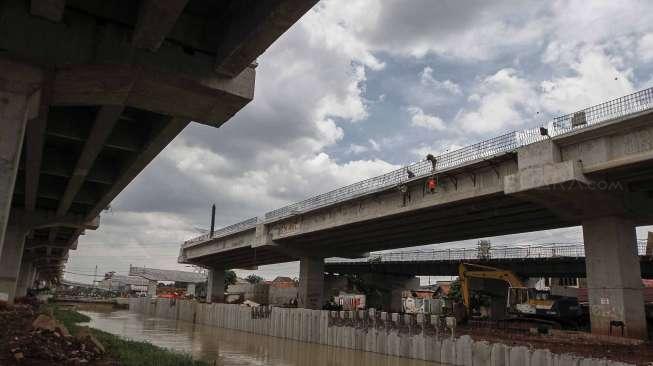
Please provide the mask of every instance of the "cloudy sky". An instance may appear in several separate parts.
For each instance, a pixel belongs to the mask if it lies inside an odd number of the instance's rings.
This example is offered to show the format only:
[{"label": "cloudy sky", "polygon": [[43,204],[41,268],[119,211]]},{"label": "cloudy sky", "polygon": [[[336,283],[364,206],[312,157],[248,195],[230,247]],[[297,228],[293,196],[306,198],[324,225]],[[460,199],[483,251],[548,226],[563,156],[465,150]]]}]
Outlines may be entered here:
[{"label": "cloudy sky", "polygon": [[[228,225],[304,198],[391,170],[434,153],[456,148],[511,130],[534,126],[554,117],[653,85],[653,1],[542,1],[322,0],[258,59],[255,99],[220,129],[192,123],[113,202],[111,212],[103,213],[100,229],[81,237],[77,251],[72,251],[66,270],[66,278],[90,282],[97,263],[99,274],[112,270],[127,273],[130,264],[183,270],[175,261],[182,241],[198,235],[198,228],[208,228],[211,203],[217,203],[217,227]],[[492,238],[493,244],[576,242],[583,240],[578,228]],[[257,273],[269,279],[279,274],[296,276],[297,263],[262,267]],[[439,247],[473,245],[474,242],[443,244]]]}]

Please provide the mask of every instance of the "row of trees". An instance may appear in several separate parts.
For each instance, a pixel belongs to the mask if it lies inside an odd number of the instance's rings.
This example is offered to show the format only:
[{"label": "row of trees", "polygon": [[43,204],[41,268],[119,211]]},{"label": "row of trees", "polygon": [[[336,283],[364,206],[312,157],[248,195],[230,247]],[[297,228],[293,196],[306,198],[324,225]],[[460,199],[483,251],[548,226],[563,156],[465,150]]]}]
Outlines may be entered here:
[{"label": "row of trees", "polygon": [[[226,290],[229,285],[234,285],[237,281],[237,277],[236,273],[232,270],[228,270],[226,271],[225,272],[225,283],[224,285]],[[246,281],[252,284],[260,283],[264,280],[262,277],[252,274],[245,278]]]}]

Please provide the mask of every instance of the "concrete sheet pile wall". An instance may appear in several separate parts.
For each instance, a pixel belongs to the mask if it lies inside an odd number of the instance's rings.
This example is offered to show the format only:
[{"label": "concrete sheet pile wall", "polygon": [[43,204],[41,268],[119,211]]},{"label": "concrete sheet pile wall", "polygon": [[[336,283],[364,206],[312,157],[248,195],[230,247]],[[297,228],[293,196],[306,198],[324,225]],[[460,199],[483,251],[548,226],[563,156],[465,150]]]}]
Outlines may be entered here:
[{"label": "concrete sheet pile wall", "polygon": [[380,313],[372,311],[331,311],[281,308],[257,309],[236,305],[197,303],[193,301],[173,301],[168,299],[130,298],[130,311],[148,315],[181,320],[264,335],[351,349],[462,366],[552,366],[626,366],[630,364],[605,360],[582,358],[567,354],[554,354],[547,350],[534,350],[521,346],[509,346],[498,343],[493,344],[483,341],[474,341],[468,336],[453,338],[431,326],[429,319],[423,316]]}]

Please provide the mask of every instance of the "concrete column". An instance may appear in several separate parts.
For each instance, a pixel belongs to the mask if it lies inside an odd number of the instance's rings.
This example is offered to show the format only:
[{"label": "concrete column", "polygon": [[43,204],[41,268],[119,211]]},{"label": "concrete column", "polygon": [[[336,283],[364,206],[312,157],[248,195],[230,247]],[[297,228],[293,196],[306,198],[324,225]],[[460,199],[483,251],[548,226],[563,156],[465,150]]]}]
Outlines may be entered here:
[{"label": "concrete column", "polygon": [[31,286],[32,284],[30,280],[33,276],[34,268],[32,262],[23,261],[20,267],[18,280],[17,284],[16,297],[23,297],[27,295],[27,291]]},{"label": "concrete column", "polygon": [[5,238],[5,243],[0,254],[0,300],[6,301],[10,303],[14,302],[22,259],[23,254],[26,231],[13,225],[7,227]]},{"label": "concrete column", "polygon": [[207,297],[206,301],[209,303],[215,302],[219,303],[223,303],[225,299],[225,290],[224,286],[225,282],[225,270],[220,268],[209,270],[208,276],[207,291]]},{"label": "concrete column", "polygon": [[630,220],[614,216],[583,220],[583,231],[585,246],[588,294],[589,298],[591,327],[593,333],[608,334],[611,321],[622,321],[625,325],[625,335],[632,338],[646,339],[647,335],[647,330],[639,259],[637,253],[637,247],[635,227],[634,223]]},{"label": "concrete column", "polygon": [[37,268],[35,266],[32,274],[30,284],[30,288],[38,289],[39,287],[39,272]]},{"label": "concrete column", "polygon": [[324,262],[323,258],[305,257],[300,258],[300,276],[298,296],[298,306],[302,308],[318,310],[322,309],[323,303],[324,271]]},{"label": "concrete column", "polygon": [[147,293],[148,297],[153,298],[157,297],[156,296],[156,294],[157,286],[158,282],[153,280],[149,280],[151,281],[148,281],[148,288]]},{"label": "concrete column", "polygon": [[187,295],[194,296],[195,296],[195,293],[196,287],[195,283],[189,283],[187,286]]},{"label": "concrete column", "polygon": [[38,109],[40,101],[40,85],[42,76],[38,70],[31,67],[2,59],[0,59],[0,252],[1,252],[8,223],[11,204],[26,124],[28,118],[32,118]]}]

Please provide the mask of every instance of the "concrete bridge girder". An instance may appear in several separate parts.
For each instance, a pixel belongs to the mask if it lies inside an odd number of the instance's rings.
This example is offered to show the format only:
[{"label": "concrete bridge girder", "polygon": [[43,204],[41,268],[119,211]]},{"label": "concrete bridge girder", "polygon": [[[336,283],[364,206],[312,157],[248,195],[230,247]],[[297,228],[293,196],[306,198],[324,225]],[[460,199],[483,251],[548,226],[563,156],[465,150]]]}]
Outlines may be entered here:
[{"label": "concrete bridge girder", "polygon": [[[0,59],[0,217],[0,257],[16,257],[15,249],[24,245],[24,236],[29,235],[29,243],[44,243],[46,249],[62,247],[76,248],[78,237],[87,229],[97,229],[99,214],[126,185],[192,120],[216,127],[220,126],[251,100],[254,94],[255,60],[263,51],[315,4],[318,0],[287,0],[261,2],[178,0],[162,2],[145,0],[110,4],[100,0],[9,0],[0,4],[0,33],[8,35],[0,39],[3,55]],[[5,255],[4,230],[13,225],[9,254]],[[16,221],[18,208],[26,212]],[[55,273],[49,270],[40,272],[43,277]]]}]

